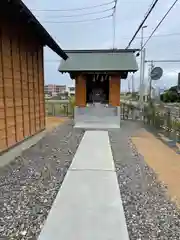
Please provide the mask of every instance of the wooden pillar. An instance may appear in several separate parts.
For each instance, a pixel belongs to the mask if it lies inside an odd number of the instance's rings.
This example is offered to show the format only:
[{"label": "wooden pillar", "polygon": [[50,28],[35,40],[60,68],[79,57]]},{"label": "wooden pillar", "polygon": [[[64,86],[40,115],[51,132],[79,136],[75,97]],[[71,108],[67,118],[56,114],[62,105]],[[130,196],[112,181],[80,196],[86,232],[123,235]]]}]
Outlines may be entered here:
[{"label": "wooden pillar", "polygon": [[79,75],[75,80],[75,105],[81,107],[85,107],[86,105],[86,76],[84,75]]},{"label": "wooden pillar", "polygon": [[109,80],[109,104],[113,106],[120,106],[120,76],[118,75],[112,75]]}]

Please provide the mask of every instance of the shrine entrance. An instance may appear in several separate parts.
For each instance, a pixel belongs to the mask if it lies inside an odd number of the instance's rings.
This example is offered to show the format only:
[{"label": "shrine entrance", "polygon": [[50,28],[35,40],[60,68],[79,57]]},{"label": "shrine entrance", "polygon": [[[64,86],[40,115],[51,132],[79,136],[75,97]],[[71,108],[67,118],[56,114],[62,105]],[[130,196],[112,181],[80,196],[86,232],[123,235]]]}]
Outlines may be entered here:
[{"label": "shrine entrance", "polygon": [[88,104],[97,103],[108,104],[109,102],[109,76],[104,74],[89,74],[88,76],[87,74],[86,87],[86,103]]}]

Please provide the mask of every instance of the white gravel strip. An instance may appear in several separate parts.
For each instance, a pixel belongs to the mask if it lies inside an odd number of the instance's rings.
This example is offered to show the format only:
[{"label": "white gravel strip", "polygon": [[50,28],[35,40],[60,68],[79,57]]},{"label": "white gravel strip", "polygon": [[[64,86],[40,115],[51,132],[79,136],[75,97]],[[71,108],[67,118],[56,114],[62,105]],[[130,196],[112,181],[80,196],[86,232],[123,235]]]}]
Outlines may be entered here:
[{"label": "white gravel strip", "polygon": [[65,175],[72,161],[72,160],[83,134],[83,130],[74,130],[71,122],[67,122],[56,129],[51,133],[48,134],[34,146],[23,153],[21,157],[16,158],[12,163],[0,169],[0,239],[17,240],[36,240],[38,236],[58,191],[63,181]]},{"label": "white gravel strip", "polygon": [[148,167],[143,158],[143,157],[138,154],[136,149],[128,138],[138,126],[136,123],[125,123],[120,132],[111,132],[110,134],[111,144],[117,175],[125,212],[130,240],[180,240],[180,212],[172,202],[167,197],[165,187],[158,181],[155,173]]}]

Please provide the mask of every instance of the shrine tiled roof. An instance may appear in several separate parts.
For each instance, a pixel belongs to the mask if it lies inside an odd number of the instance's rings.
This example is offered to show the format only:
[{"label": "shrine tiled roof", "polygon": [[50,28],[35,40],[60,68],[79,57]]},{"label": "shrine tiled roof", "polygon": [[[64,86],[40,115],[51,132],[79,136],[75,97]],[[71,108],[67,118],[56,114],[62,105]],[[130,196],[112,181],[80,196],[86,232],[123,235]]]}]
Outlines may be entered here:
[{"label": "shrine tiled roof", "polygon": [[69,58],[66,61],[62,60],[60,64],[59,71],[63,73],[64,72],[75,72],[79,71],[88,72],[92,72],[97,71],[102,72],[109,71],[118,72],[120,71],[135,72],[138,70],[138,66],[136,60],[136,58],[134,54],[136,50],[131,49],[133,50],[128,49],[128,50],[123,49],[121,50],[117,49],[117,50],[110,49],[108,50],[65,50],[65,51]]}]

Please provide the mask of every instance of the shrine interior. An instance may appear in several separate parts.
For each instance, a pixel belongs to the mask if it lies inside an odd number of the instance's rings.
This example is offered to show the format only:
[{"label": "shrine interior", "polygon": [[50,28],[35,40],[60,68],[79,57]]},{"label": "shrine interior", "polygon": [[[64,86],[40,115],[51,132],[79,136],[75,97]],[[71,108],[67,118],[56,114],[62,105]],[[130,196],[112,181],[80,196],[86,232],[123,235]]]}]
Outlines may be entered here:
[{"label": "shrine interior", "polygon": [[89,74],[87,75],[86,84],[86,103],[88,104],[97,103],[108,104],[109,102],[109,76],[104,74]]}]

